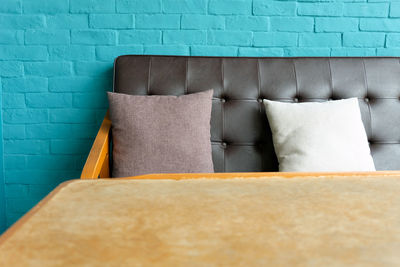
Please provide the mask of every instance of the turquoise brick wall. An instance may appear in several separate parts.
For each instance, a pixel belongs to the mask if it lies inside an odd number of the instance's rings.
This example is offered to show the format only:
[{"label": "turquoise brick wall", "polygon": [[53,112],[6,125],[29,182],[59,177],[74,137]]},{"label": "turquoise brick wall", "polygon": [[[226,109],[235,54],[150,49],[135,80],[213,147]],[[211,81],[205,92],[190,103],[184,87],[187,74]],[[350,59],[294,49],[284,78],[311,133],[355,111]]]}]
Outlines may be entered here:
[{"label": "turquoise brick wall", "polygon": [[7,225],[11,224],[34,205],[58,184],[69,179],[78,178],[107,106],[105,91],[111,90],[113,58],[122,54],[154,54],[212,56],[400,56],[400,3],[396,1],[348,0],[344,1],[334,0],[275,1],[271,0],[13,0],[2,0],[0,6],[0,74],[2,94],[5,196]]},{"label": "turquoise brick wall", "polygon": [[[0,129],[0,235],[2,232],[6,227],[6,215],[5,211],[6,207],[5,198],[5,185],[4,176],[3,155],[3,130],[1,126]],[[2,95],[0,95],[1,96],[0,107],[0,121],[2,117]],[[0,64],[0,68],[1,70],[1,66]]]}]

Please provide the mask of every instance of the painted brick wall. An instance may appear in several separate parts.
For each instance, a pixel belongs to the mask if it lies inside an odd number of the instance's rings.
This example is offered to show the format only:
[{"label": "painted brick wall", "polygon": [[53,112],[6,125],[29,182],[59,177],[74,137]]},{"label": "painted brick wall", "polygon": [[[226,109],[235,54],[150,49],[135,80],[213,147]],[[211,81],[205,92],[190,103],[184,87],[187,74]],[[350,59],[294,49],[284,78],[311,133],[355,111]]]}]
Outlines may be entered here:
[{"label": "painted brick wall", "polygon": [[105,92],[111,88],[113,58],[122,54],[156,54],[242,56],[400,56],[400,2],[380,0],[337,1],[333,0],[277,1],[265,0],[49,0],[0,0],[0,75],[3,98],[3,118],[6,213],[8,226],[35,204],[60,182],[78,177],[107,106]]}]

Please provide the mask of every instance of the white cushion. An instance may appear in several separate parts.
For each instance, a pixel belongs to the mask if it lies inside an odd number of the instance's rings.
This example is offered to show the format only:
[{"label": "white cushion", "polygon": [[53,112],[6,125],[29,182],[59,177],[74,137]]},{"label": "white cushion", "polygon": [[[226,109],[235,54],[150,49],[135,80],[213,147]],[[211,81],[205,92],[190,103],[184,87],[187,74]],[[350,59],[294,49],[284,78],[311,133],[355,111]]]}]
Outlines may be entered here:
[{"label": "white cushion", "polygon": [[316,102],[308,103],[288,103],[264,100],[267,116],[272,132],[274,147],[279,163],[279,167],[280,171],[289,172],[314,172],[325,171],[329,172],[350,171],[375,171],[375,167],[371,154],[364,126],[362,122],[361,115],[357,98],[351,98],[349,99],[324,102],[320,103]]}]

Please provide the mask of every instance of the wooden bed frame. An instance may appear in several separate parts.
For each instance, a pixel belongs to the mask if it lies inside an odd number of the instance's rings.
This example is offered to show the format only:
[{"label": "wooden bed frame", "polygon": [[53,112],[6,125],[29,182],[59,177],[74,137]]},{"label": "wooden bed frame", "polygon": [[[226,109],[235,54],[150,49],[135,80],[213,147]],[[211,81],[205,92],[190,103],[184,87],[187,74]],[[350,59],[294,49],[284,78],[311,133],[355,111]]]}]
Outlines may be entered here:
[{"label": "wooden bed frame", "polygon": [[[99,130],[81,174],[81,179],[87,179],[110,178],[110,139],[111,121],[107,112]],[[377,171],[375,172],[322,172],[318,173],[304,172],[257,172],[241,173],[241,177],[249,177],[253,178],[258,177],[280,177],[284,178],[303,177],[310,177],[353,176],[400,176],[400,171]],[[236,173],[212,173],[208,174],[200,173],[182,173],[180,174],[151,174],[132,177],[126,177],[123,179],[173,179],[177,180],[186,179],[205,178],[203,177],[212,178],[228,179],[239,176]]]}]

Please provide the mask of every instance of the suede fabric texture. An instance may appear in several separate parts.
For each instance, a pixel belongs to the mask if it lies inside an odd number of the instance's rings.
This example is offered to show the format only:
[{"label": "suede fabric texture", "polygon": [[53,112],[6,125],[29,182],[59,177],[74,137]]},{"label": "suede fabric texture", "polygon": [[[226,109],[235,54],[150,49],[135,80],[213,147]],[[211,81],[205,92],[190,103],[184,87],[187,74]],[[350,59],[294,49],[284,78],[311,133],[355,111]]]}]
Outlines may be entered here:
[{"label": "suede fabric texture", "polygon": [[113,149],[113,164],[112,177],[123,177],[154,173],[207,173],[214,172],[213,166],[210,135],[210,125],[213,89],[203,92],[179,96],[162,96],[158,95],[148,96],[137,96],[114,93],[108,93],[110,108],[110,115],[112,123]]},{"label": "suede fabric texture", "polygon": [[25,221],[0,241],[0,266],[232,266],[400,266],[400,177],[336,177],[306,178],[241,178],[239,173],[236,179],[144,180],[124,180],[116,179],[89,181],[74,181],[65,185]]}]

